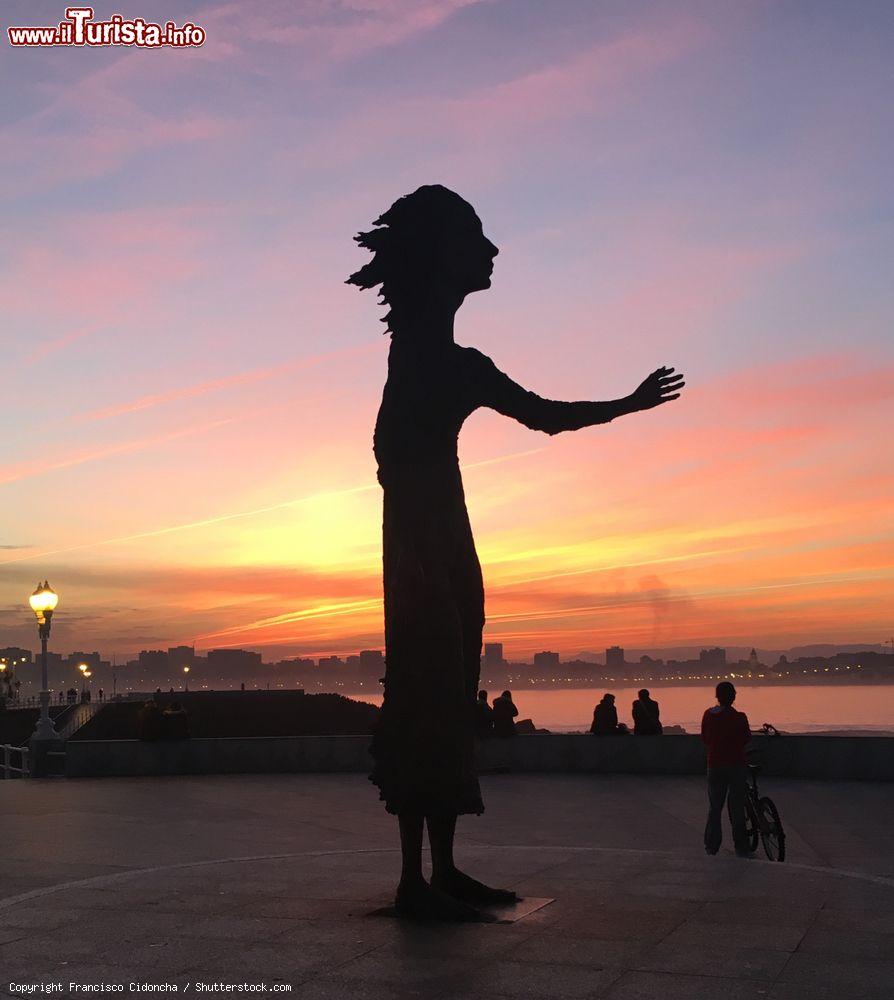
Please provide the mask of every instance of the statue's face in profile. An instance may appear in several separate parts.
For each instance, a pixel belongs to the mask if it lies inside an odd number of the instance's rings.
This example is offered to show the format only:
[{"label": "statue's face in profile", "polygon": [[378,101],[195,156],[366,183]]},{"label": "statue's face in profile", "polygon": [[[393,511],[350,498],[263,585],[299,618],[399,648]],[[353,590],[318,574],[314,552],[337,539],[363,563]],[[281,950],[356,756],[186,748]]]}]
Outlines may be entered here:
[{"label": "statue's face in profile", "polygon": [[484,234],[481,222],[471,206],[467,206],[453,217],[443,233],[442,252],[442,274],[452,288],[463,295],[490,287],[494,260],[499,250]]}]

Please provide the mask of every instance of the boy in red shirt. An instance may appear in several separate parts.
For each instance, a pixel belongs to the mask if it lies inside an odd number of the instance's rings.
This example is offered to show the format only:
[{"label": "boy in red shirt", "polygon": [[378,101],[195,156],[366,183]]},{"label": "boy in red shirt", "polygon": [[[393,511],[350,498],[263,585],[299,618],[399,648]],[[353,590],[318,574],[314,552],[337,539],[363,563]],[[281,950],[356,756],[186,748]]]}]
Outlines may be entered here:
[{"label": "boy in red shirt", "polygon": [[734,684],[725,681],[718,684],[715,691],[718,705],[705,711],[700,734],[707,748],[707,765],[709,809],[704,838],[705,852],[712,855],[718,854],[722,839],[721,817],[723,806],[726,800],[736,854],[741,857],[753,857],[749,849],[745,823],[745,803],[747,774],[745,748],[751,737],[747,716],[732,707],[736,696]]}]

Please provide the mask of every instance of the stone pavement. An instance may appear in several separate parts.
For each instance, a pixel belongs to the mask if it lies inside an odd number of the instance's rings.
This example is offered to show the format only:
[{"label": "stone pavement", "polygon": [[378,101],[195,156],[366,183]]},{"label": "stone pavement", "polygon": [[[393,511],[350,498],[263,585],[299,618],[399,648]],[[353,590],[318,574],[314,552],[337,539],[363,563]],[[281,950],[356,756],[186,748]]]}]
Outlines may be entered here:
[{"label": "stone pavement", "polygon": [[200,984],[263,984],[309,1000],[490,997],[727,1000],[828,1000],[894,997],[894,806],[890,785],[764,780],[762,790],[776,799],[787,827],[789,858],[784,864],[738,860],[725,848],[715,859],[704,856],[700,843],[705,793],[700,779],[626,776],[490,776],[483,781],[488,813],[460,821],[460,861],[470,872],[529,896],[554,896],[556,902],[515,924],[421,927],[367,914],[390,901],[397,867],[395,822],[383,812],[368,781],[356,775],[274,775],[0,782],[0,995],[39,983],[86,984],[169,984],[196,994]]}]

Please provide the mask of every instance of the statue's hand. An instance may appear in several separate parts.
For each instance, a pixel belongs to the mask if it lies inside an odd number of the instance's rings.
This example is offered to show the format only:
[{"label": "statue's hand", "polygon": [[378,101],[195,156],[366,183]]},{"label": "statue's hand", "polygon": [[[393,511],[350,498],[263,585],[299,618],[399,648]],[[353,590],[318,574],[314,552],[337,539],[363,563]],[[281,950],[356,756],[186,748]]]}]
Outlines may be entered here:
[{"label": "statue's hand", "polygon": [[650,374],[633,393],[630,397],[634,410],[646,410],[678,398],[681,390],[685,384],[683,374],[673,374],[675,369],[671,367],[662,367]]}]

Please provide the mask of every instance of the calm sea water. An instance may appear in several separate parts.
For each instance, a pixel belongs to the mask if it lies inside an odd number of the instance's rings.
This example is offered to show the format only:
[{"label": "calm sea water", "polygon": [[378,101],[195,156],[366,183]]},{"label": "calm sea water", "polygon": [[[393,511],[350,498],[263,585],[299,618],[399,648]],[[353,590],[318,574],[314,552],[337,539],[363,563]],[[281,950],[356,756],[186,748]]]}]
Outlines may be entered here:
[{"label": "calm sea water", "polygon": [[[767,721],[788,732],[806,732],[841,729],[894,731],[894,685],[826,686],[804,686],[784,687],[740,687],[735,706],[747,714],[753,729]],[[592,719],[593,709],[606,691],[615,694],[619,719],[632,727],[631,704],[636,698],[638,687],[572,690],[513,690],[513,698],[519,709],[519,719],[531,718],[537,726],[558,732],[588,729]],[[678,686],[651,688],[652,695],[660,704],[662,721],[667,725],[681,725],[689,733],[698,733],[703,711],[715,703],[712,686]],[[365,695],[351,695],[359,700],[380,703],[381,697]]]}]

